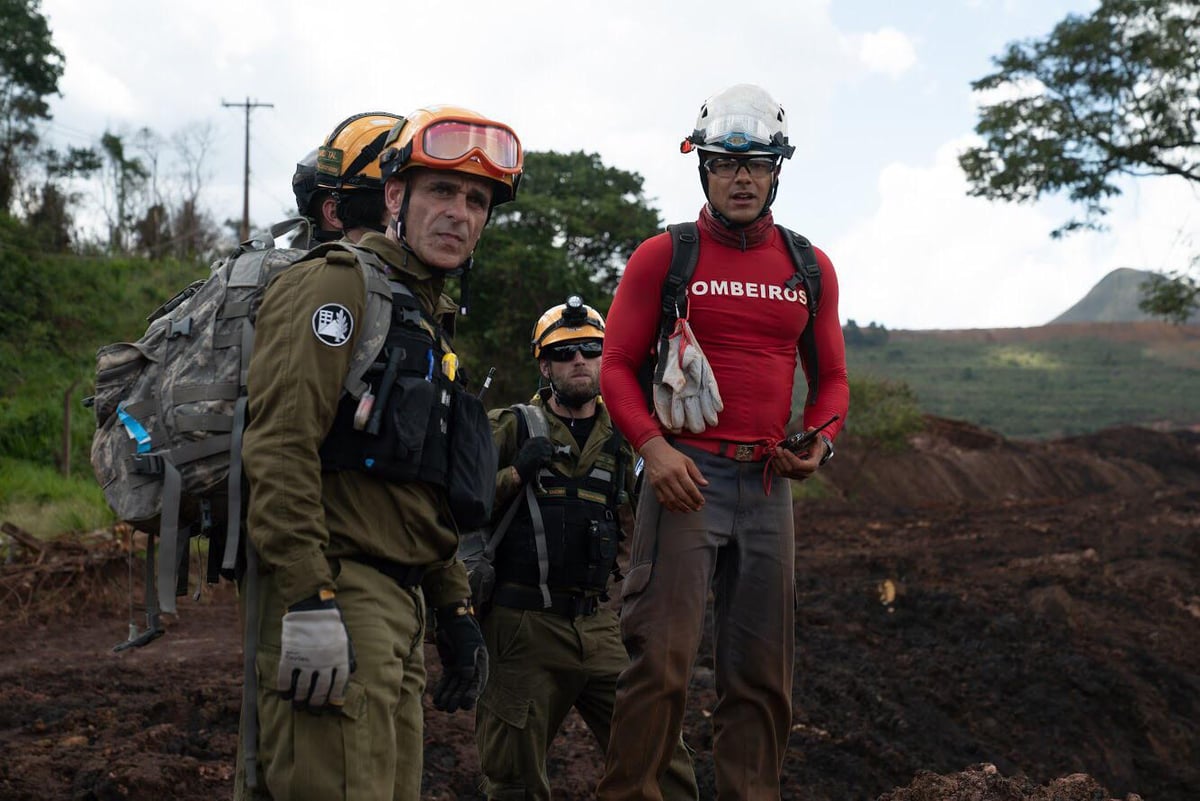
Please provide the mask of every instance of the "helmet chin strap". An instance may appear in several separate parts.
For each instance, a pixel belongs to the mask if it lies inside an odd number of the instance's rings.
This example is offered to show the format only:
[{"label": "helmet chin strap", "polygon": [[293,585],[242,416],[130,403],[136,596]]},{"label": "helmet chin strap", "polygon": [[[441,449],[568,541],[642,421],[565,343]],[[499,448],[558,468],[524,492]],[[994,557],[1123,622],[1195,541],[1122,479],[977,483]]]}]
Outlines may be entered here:
[{"label": "helmet chin strap", "polygon": [[715,219],[727,227],[735,230],[749,225],[768,214],[776,197],[779,183],[777,176],[773,178],[768,198],[760,211],[753,220],[746,223],[736,223],[730,220],[713,206],[709,194],[708,173],[704,166],[703,151],[698,151],[700,155],[700,161],[698,166],[703,192]]}]

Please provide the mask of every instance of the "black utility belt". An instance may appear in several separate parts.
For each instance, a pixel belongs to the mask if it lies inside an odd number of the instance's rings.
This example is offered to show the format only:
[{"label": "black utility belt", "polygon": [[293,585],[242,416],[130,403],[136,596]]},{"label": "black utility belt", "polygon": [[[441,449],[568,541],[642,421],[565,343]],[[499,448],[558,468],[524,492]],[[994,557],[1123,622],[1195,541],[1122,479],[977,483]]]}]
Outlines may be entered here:
[{"label": "black utility belt", "polygon": [[397,585],[407,588],[415,587],[421,583],[426,573],[426,567],[419,565],[406,565],[387,559],[361,554],[340,557],[371,567],[393,580]]},{"label": "black utility belt", "polygon": [[602,598],[598,595],[588,595],[550,590],[551,605],[546,608],[540,588],[520,585],[505,584],[495,589],[492,599],[494,605],[527,610],[553,613],[570,619],[595,615],[598,611]]}]

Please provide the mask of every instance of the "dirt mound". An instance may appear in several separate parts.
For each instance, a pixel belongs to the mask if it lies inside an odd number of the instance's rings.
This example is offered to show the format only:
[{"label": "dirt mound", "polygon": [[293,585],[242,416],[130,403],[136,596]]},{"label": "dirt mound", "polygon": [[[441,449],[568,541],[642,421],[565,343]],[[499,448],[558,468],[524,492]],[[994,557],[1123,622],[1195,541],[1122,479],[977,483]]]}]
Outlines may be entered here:
[{"label": "dirt mound", "polygon": [[[953,775],[942,776],[922,770],[908,788],[885,794],[878,801],[1113,801],[1105,789],[1089,776],[1078,774],[1055,780],[1043,786],[1035,786],[1026,779],[1005,779],[992,764],[984,764]],[[1130,793],[1124,801],[1141,801],[1141,797]]]},{"label": "dirt mound", "polygon": [[1170,484],[1200,481],[1200,434],[1183,431],[1169,433],[1131,427],[1112,429],[1084,437],[1045,442],[1012,442],[993,432],[959,421],[927,417],[925,430],[911,439],[911,450],[898,454],[886,454],[870,448],[856,448],[851,431],[846,433],[839,454],[823,475],[838,496],[860,504],[882,504],[894,507],[922,507],[935,505],[1041,501],[1100,493],[1128,495],[1161,489]]},{"label": "dirt mound", "polygon": [[[1193,435],[1124,430],[1033,446],[949,421],[933,421],[910,454],[858,454],[851,440],[841,444],[828,476],[839,497],[796,504],[798,616],[793,728],[784,768],[784,799],[920,801],[1096,801],[1100,799],[1191,801],[1200,797],[1200,579],[1200,484]],[[127,615],[112,606],[124,593],[124,560],[79,558],[64,544],[63,563],[81,565],[73,582],[53,584],[47,614],[3,615],[0,627],[0,799],[209,799],[231,795],[241,675],[235,598],[227,583],[181,603],[166,635],[146,648],[111,652],[127,636]],[[479,799],[471,716],[445,715],[428,708],[423,799]],[[556,799],[590,799],[602,758],[578,716],[571,715],[548,757]],[[711,755],[715,689],[707,643],[696,664],[685,728],[705,800],[715,797]],[[21,587],[22,561],[50,565],[51,557],[24,548],[3,569],[8,586]],[[434,650],[426,648],[431,683],[439,674]]]}]

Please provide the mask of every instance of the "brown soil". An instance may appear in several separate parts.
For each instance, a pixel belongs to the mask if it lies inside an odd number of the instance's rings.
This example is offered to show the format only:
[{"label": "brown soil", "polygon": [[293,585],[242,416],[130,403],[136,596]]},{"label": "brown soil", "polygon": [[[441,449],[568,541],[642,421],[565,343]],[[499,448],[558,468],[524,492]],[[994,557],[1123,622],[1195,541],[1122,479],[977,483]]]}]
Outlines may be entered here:
[{"label": "brown soil", "polygon": [[[797,504],[798,614],[794,726],[785,768],[784,799],[922,801],[1095,801],[1108,798],[1189,801],[1200,793],[1200,434],[1126,429],[1052,443],[1013,443],[961,423],[935,421],[905,456],[882,456],[844,442],[823,478],[832,498]],[[111,652],[126,635],[126,565],[119,552],[87,562],[71,547],[39,553],[16,545],[0,577],[0,799],[204,799],[230,797],[240,695],[240,660],[235,599],[227,583],[205,593],[197,603],[184,598],[167,634],[146,648]],[[423,796],[432,799],[479,799],[470,715],[440,714],[429,707]],[[579,719],[572,716],[552,749],[550,768],[557,799],[589,799],[602,758]],[[704,651],[697,662],[685,735],[696,751],[703,798],[714,798],[711,758],[712,660]],[[111,540],[89,545],[89,553],[120,548]],[[431,680],[437,679],[436,656],[430,649]]]}]

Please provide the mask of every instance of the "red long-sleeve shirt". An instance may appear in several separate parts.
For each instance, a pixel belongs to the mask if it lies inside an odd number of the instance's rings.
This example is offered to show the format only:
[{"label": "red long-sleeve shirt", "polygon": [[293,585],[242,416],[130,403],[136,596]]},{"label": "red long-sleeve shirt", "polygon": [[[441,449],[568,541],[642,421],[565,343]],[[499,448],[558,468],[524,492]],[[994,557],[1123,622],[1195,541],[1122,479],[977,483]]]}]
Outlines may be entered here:
[{"label": "red long-sleeve shirt", "polygon": [[[696,437],[735,442],[777,442],[783,438],[790,413],[798,340],[810,314],[803,289],[787,290],[783,286],[795,271],[782,236],[773,227],[763,242],[744,251],[715,241],[700,225],[699,261],[689,283],[688,320],[702,349],[711,364],[724,405],[717,424]],[[636,448],[665,431],[647,406],[636,372],[656,345],[663,283],[671,260],[672,243],[666,232],[643,242],[630,258],[607,319],[601,377],[602,396],[617,426]],[[838,282],[832,263],[825,253],[814,247],[823,280],[815,330],[819,385],[815,404],[804,407],[804,427],[819,425],[836,413],[842,418],[824,431],[833,439],[843,425],[849,401],[844,344],[838,312]]]}]

